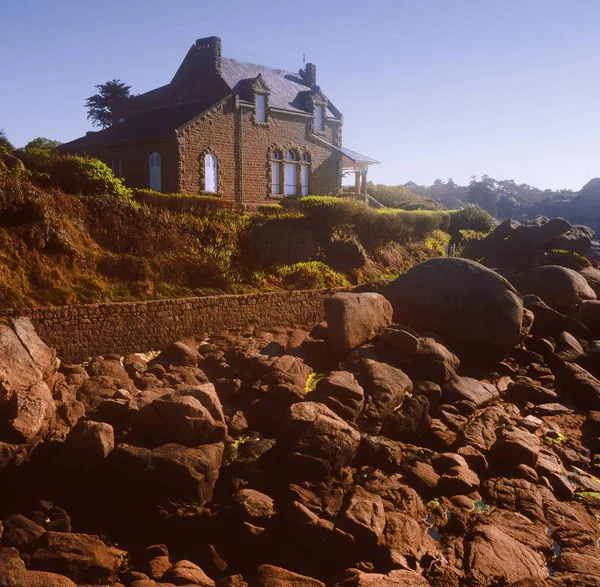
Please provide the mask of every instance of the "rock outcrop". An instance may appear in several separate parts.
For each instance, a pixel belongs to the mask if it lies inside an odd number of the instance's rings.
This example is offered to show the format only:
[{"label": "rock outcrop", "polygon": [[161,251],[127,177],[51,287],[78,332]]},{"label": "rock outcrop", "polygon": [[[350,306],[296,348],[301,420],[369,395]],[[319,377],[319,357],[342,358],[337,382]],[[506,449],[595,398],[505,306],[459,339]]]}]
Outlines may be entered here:
[{"label": "rock outcrop", "polygon": [[[329,300],[328,324],[313,328],[221,333],[199,341],[179,341],[151,357],[107,355],[80,365],[63,365],[24,319],[0,326],[0,587],[108,586],[121,587],[386,587],[467,587],[600,585],[598,557],[600,502],[600,302],[581,296],[555,295],[554,269],[536,272],[540,288],[522,298],[509,281],[473,262],[446,258],[417,267],[390,285],[385,295],[347,293]],[[521,240],[564,237],[564,223],[554,222],[519,231]]]}]

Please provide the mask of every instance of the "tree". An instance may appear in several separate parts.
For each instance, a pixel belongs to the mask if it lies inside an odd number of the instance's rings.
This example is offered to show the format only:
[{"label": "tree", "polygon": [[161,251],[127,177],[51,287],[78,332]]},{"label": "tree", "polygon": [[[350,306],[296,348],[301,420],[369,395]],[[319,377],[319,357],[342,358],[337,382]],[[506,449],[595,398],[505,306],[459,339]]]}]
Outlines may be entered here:
[{"label": "tree", "polygon": [[15,150],[13,146],[10,142],[3,129],[0,129],[0,151],[11,153]]},{"label": "tree", "polygon": [[15,151],[15,155],[22,161],[27,169],[43,172],[48,172],[57,155],[57,149],[62,143],[58,141],[42,137],[37,137],[26,144],[26,146]]},{"label": "tree", "polygon": [[118,104],[132,97],[130,93],[131,86],[129,86],[120,80],[114,79],[103,84],[95,86],[100,92],[86,99],[87,118],[92,120],[92,125],[106,128],[112,125],[112,116],[113,108]]},{"label": "tree", "polygon": [[54,152],[62,143],[59,141],[54,140],[43,137],[37,137],[29,142],[25,145],[24,150],[28,151],[29,150],[37,149],[50,152]]}]

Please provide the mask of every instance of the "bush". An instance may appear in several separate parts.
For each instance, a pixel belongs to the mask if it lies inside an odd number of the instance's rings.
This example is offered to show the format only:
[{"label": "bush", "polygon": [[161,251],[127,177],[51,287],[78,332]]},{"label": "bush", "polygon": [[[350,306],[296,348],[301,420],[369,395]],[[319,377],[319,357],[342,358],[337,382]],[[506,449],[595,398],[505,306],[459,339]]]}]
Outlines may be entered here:
[{"label": "bush", "polygon": [[256,211],[260,214],[269,215],[275,215],[282,214],[286,212],[284,208],[279,204],[265,204],[257,207]]},{"label": "bush", "polygon": [[361,242],[366,249],[372,251],[391,242],[405,243],[417,239],[423,238],[426,234],[436,230],[446,231],[449,223],[449,217],[447,213],[442,211],[408,211],[391,209],[377,210],[368,209],[368,212],[356,218],[355,230]]},{"label": "bush", "polygon": [[480,232],[473,230],[467,229],[457,231],[459,234],[459,239],[458,239],[461,244],[468,244],[472,242],[480,241],[487,237],[490,234],[487,232]]},{"label": "bush", "polygon": [[448,233],[438,229],[426,234],[423,240],[426,247],[437,253],[441,256],[446,256],[448,247],[450,243],[451,237]]},{"label": "bush", "polygon": [[554,249],[547,251],[546,255],[548,264],[556,265],[568,268],[576,271],[580,271],[592,265],[591,264],[588,259],[574,252],[560,249]]},{"label": "bush", "polygon": [[416,194],[404,186],[400,185],[394,186],[379,184],[368,183],[368,194],[385,206],[407,210],[436,210],[444,208],[439,203],[428,197]]},{"label": "bush", "polygon": [[449,232],[455,240],[459,238],[461,230],[470,230],[487,233],[494,229],[498,222],[487,212],[475,204],[466,204],[462,209],[449,211],[450,221]]},{"label": "bush", "polygon": [[64,156],[57,159],[53,164],[51,170],[51,176],[56,185],[66,192],[74,194],[97,195],[106,194],[126,200],[131,199],[131,191],[125,187],[122,181],[114,176],[110,168],[100,160],[96,159],[77,156]]},{"label": "bush", "polygon": [[282,265],[274,268],[274,274],[280,281],[280,285],[287,288],[300,289],[314,289],[334,287],[348,287],[350,284],[345,276],[335,271],[330,267],[324,263],[316,261],[301,262],[290,265]]},{"label": "bush", "polygon": [[156,208],[167,210],[174,212],[187,213],[201,215],[218,211],[232,211],[235,207],[235,202],[224,200],[217,196],[191,195],[176,193],[167,193],[159,192],[148,189],[136,189],[133,189],[133,198],[138,202]]}]

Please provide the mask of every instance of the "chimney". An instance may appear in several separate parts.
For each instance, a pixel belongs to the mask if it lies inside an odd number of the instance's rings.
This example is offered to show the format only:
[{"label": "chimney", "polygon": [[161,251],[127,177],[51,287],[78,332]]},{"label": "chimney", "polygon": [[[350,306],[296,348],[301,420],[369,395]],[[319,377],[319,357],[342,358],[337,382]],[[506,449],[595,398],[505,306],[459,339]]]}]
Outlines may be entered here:
[{"label": "chimney", "polygon": [[309,87],[313,88],[317,85],[316,78],[316,65],[312,63],[307,63],[305,69],[305,82]]},{"label": "chimney", "polygon": [[215,36],[199,39],[195,42],[195,47],[198,52],[197,54],[201,61],[205,64],[217,74],[221,74],[222,62],[222,43],[219,37]]}]

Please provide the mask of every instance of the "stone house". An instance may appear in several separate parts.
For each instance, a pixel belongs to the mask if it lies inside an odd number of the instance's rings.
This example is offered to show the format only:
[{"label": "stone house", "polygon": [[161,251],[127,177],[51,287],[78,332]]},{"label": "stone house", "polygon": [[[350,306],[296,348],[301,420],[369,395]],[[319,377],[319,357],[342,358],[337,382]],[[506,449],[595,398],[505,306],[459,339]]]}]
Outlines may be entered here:
[{"label": "stone house", "polygon": [[287,196],[339,194],[343,173],[355,172],[357,193],[366,193],[366,177],[368,166],[378,162],[342,147],[342,115],[317,84],[316,67],[310,62],[296,74],[221,57],[221,41],[217,36],[197,40],[191,47],[170,83],[130,99],[114,109],[112,126],[61,145],[61,152],[84,154],[104,160],[130,187],[147,188],[159,191],[217,195],[243,206],[279,200]]}]

